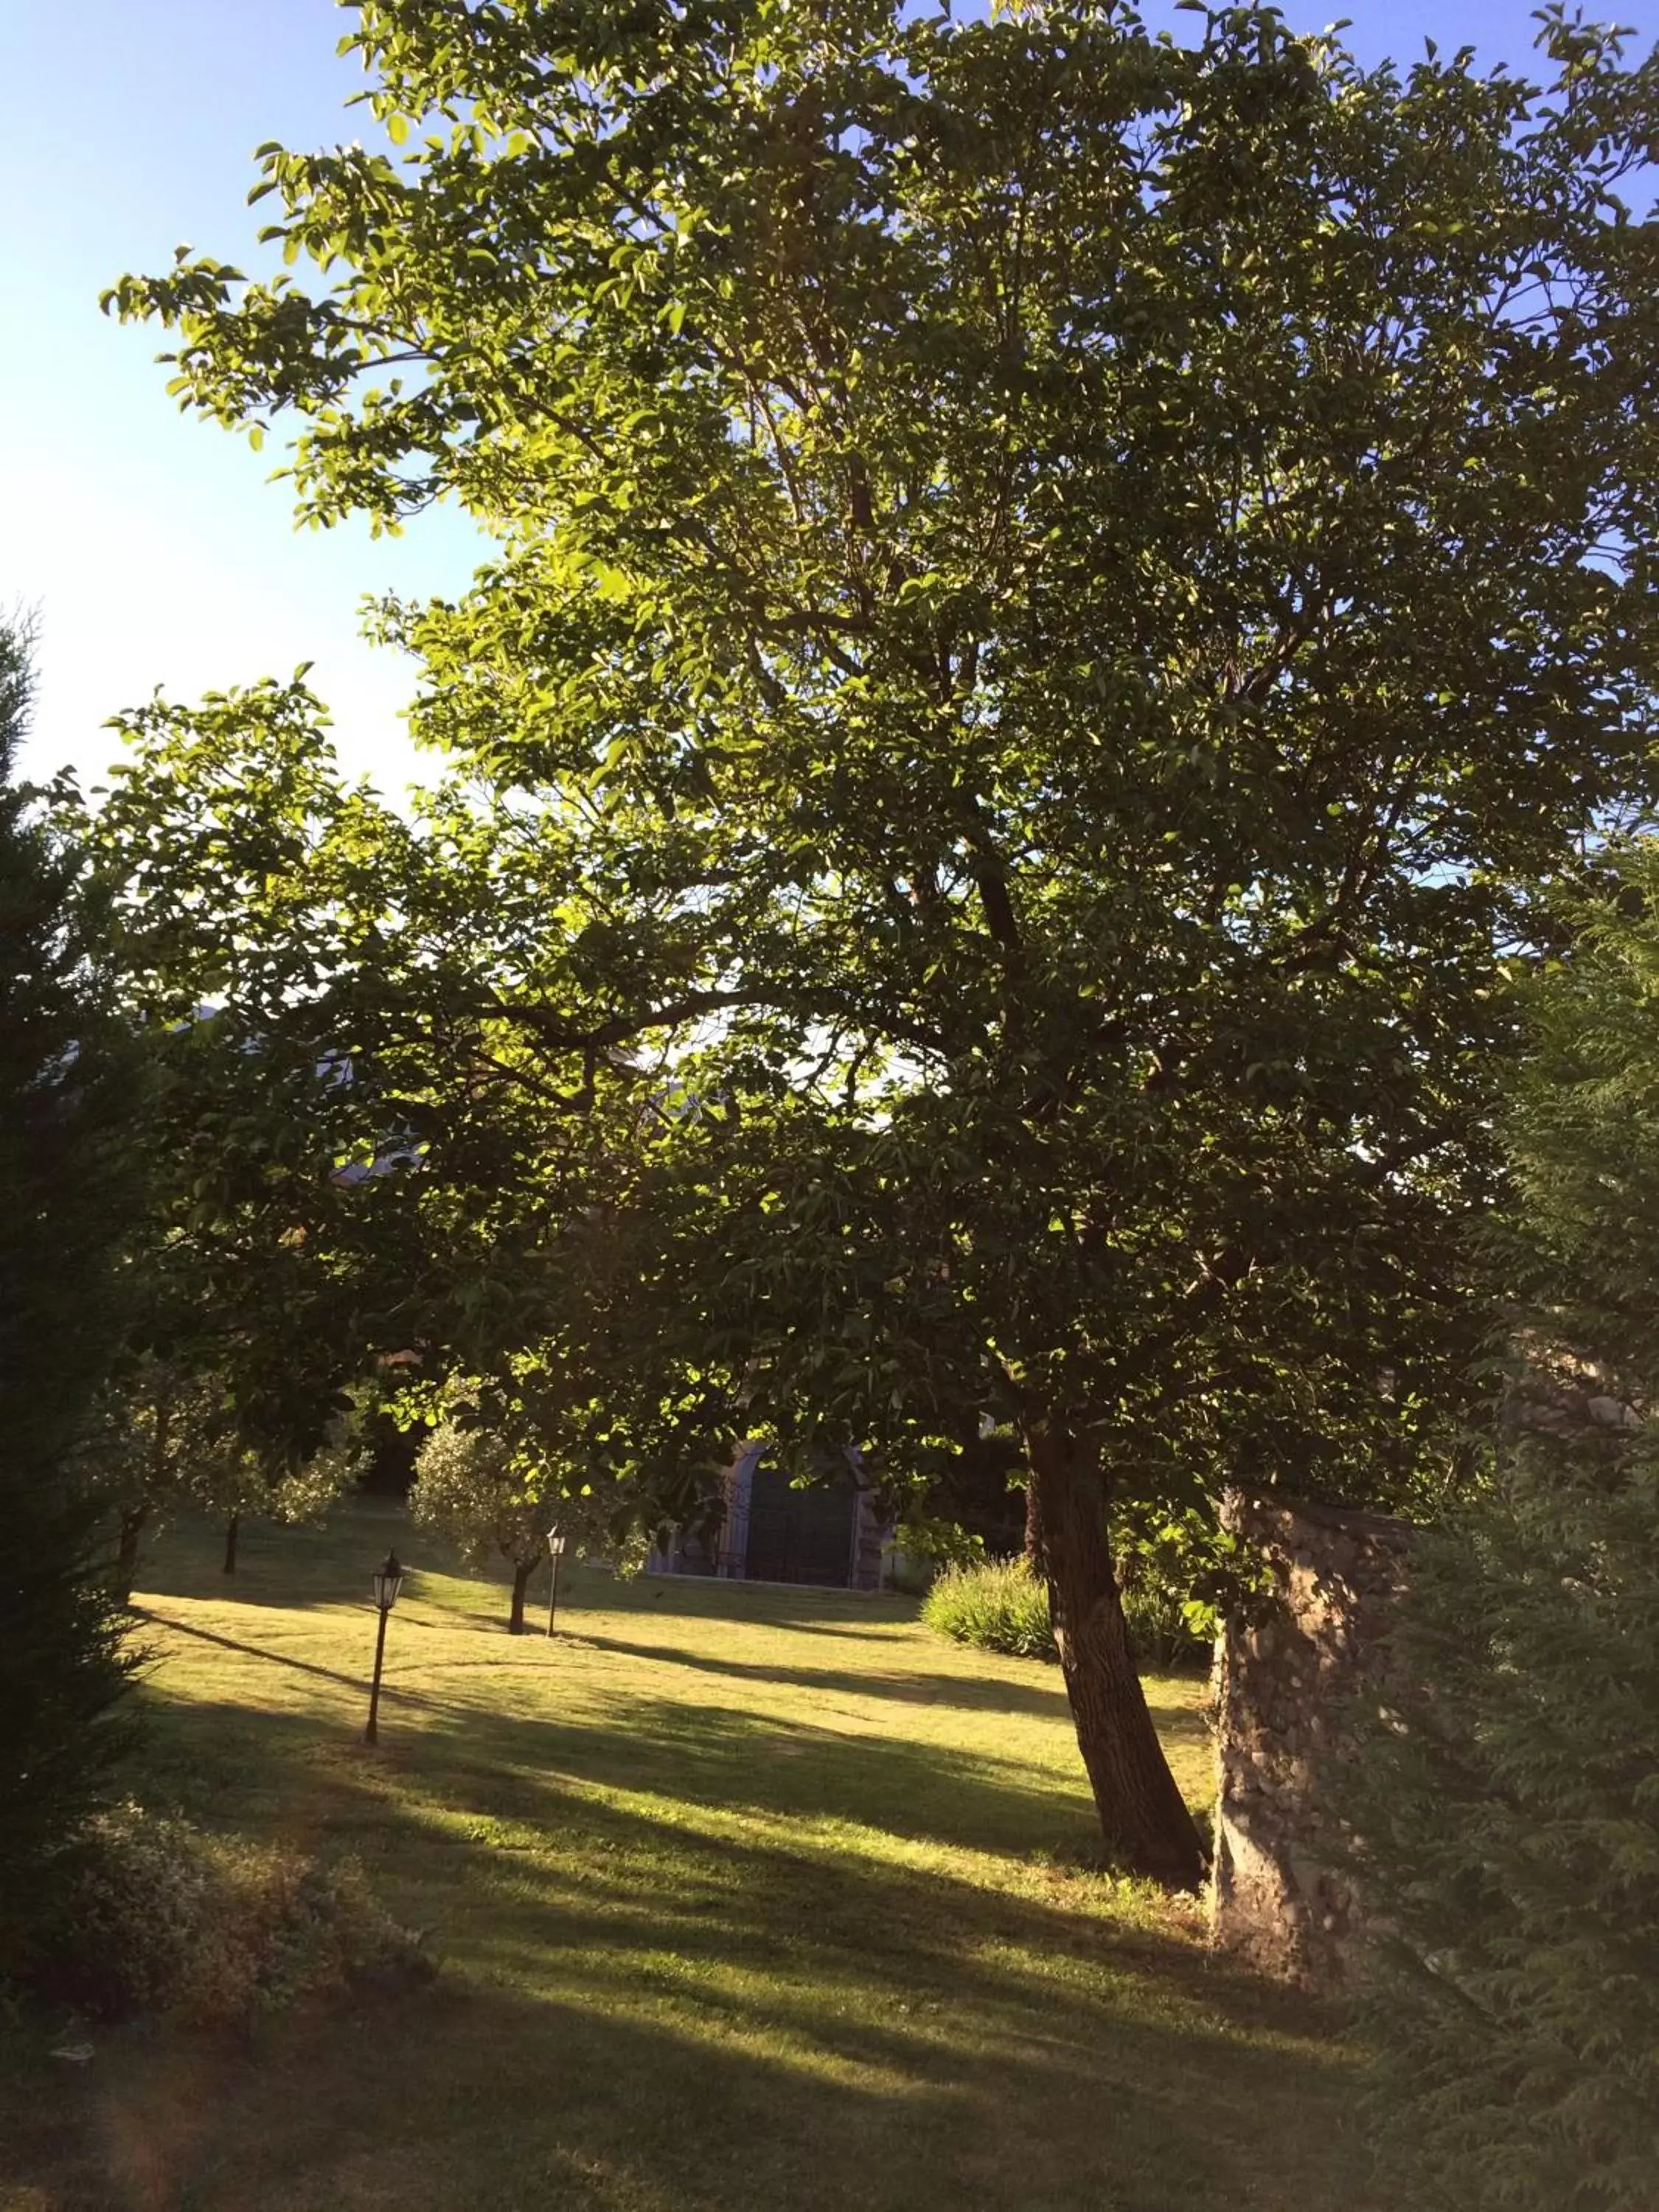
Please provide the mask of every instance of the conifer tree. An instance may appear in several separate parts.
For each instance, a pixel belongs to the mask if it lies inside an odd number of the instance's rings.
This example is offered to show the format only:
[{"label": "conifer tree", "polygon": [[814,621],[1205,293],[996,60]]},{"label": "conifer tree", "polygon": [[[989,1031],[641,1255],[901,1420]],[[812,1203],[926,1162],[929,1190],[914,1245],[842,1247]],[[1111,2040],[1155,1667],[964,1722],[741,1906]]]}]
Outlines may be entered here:
[{"label": "conifer tree", "polygon": [[1422,1546],[1393,1653],[1390,1697],[1354,1808],[1373,1909],[1387,1930],[1374,2005],[1387,2160],[1413,2205],[1524,2212],[1650,2212],[1659,2187],[1659,848],[1645,844],[1620,860],[1613,894],[1588,915],[1574,955],[1545,978],[1536,1004],[1538,1048],[1509,1127],[1519,1206],[1501,1233],[1502,1252],[1523,1292],[1499,1463],[1490,1488]]},{"label": "conifer tree", "polygon": [[27,1930],[43,1869],[99,1790],[118,1736],[106,1723],[124,1673],[117,1620],[94,1568],[93,1510],[76,1495],[69,1460],[117,1331],[114,1241],[120,1232],[128,1173],[120,1133],[115,1044],[74,924],[75,858],[43,827],[15,772],[31,695],[31,660],[26,625],[0,625],[0,1966]]}]

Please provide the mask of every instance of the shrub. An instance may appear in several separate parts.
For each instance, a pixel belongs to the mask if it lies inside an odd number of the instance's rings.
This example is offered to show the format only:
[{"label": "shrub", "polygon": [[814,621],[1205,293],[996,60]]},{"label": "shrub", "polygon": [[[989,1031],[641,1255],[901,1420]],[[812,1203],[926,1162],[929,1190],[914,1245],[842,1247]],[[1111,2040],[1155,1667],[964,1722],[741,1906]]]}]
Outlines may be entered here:
[{"label": "shrub", "polygon": [[[1140,1666],[1151,1668],[1187,1668],[1208,1663],[1212,1650],[1213,1628],[1208,1625],[1207,1608],[1197,1608],[1179,1587],[1146,1566],[1135,1572],[1126,1564],[1121,1564],[1121,1596],[1133,1650]],[[1194,1626],[1195,1610],[1200,1625]]]},{"label": "shrub", "polygon": [[[1009,1655],[1053,1660],[1057,1657],[1045,1587],[1022,1558],[949,1565],[934,1582],[923,1603],[922,1618],[933,1629],[962,1644]],[[1136,1659],[1144,1667],[1160,1668],[1202,1662],[1209,1653],[1209,1636],[1189,1597],[1162,1571],[1160,1554],[1150,1547],[1127,1555],[1121,1590],[1125,1613]]]},{"label": "shrub", "polygon": [[65,1861],[57,1911],[36,1948],[27,1978],[38,1995],[93,2019],[116,2020],[138,2014],[164,2015],[193,2027],[252,2027],[264,2015],[344,1996],[356,1988],[428,1979],[434,1969],[418,1937],[397,1924],[374,1900],[354,1862],[325,1862],[289,1850],[207,1837],[190,1826],[128,1805],[89,1820]]},{"label": "shrub", "polygon": [[983,1564],[988,1557],[984,1540],[950,1517],[915,1511],[897,1524],[884,1563],[884,1586],[908,1595],[924,1598],[939,1575],[949,1567],[969,1567]]},{"label": "shrub", "polygon": [[1126,1618],[1137,1660],[1145,1668],[1188,1668],[1208,1664],[1221,1613],[1245,1596],[1258,1573],[1237,1540],[1218,1528],[1213,1513],[1191,1507],[1180,1513],[1127,1515],[1112,1530],[1112,1541]]},{"label": "shrub", "polygon": [[1007,1655],[1054,1660],[1057,1656],[1048,1615],[1047,1592],[1024,1560],[1017,1558],[949,1566],[937,1578],[922,1605],[922,1618],[930,1627],[959,1643]]}]

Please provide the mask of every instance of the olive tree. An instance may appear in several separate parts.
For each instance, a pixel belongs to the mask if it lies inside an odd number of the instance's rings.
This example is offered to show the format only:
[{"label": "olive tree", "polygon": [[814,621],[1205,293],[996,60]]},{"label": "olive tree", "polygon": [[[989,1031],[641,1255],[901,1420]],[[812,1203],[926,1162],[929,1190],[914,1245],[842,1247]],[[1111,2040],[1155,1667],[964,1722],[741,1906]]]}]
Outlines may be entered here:
[{"label": "olive tree", "polygon": [[115,1522],[114,1586],[124,1601],[131,1596],[143,1535],[190,1507],[211,1516],[224,1524],[223,1571],[235,1573],[241,1523],[254,1516],[289,1524],[321,1518],[355,1480],[358,1462],[341,1425],[301,1457],[253,1442],[237,1425],[220,1378],[143,1354],[129,1358],[98,1397],[74,1456],[82,1488]]},{"label": "olive tree", "polygon": [[550,1559],[549,1535],[556,1529],[574,1557],[592,1549],[613,1549],[617,1538],[593,1492],[571,1493],[560,1490],[545,1458],[517,1444],[499,1429],[470,1427],[451,1419],[437,1425],[419,1448],[409,1504],[414,1522],[447,1537],[471,1566],[485,1571],[505,1560],[512,1573],[508,1632],[524,1633],[526,1588],[538,1568]]}]

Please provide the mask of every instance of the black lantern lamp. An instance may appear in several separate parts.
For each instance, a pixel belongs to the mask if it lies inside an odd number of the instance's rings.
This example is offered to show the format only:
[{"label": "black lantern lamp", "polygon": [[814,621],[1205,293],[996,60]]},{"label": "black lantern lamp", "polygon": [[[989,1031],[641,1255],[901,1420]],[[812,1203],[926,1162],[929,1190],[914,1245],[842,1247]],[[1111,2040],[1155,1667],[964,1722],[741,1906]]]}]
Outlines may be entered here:
[{"label": "black lantern lamp", "polygon": [[548,1534],[551,1575],[547,1634],[550,1638],[554,1637],[559,1566],[565,1547],[566,1540],[556,1525]]},{"label": "black lantern lamp", "polygon": [[393,1551],[389,1551],[380,1567],[372,1575],[371,1583],[377,1607],[383,1613],[390,1610],[396,1601],[404,1576],[404,1571]]},{"label": "black lantern lamp", "polygon": [[369,1713],[364,1736],[365,1743],[372,1746],[378,1742],[378,1712],[387,1617],[397,1600],[404,1572],[393,1551],[389,1550],[384,1561],[371,1577],[371,1585],[379,1614],[379,1620]]}]

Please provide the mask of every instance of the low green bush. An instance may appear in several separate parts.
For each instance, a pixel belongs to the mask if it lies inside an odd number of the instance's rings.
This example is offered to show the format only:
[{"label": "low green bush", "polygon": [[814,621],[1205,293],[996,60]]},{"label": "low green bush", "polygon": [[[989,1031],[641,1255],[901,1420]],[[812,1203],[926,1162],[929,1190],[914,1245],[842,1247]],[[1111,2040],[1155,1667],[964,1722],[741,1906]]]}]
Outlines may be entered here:
[{"label": "low green bush", "polygon": [[[1053,1660],[1058,1657],[1049,1620],[1046,1589],[1023,1559],[1014,1558],[951,1565],[935,1580],[922,1605],[922,1619],[937,1632],[971,1647],[1015,1656]],[[1122,1598],[1131,1642],[1139,1664],[1152,1668],[1203,1664],[1211,1649],[1206,1623],[1184,1592],[1158,1571],[1161,1556],[1149,1546],[1124,1555]]]},{"label": "low green bush", "polygon": [[1194,1513],[1143,1528],[1127,1522],[1113,1530],[1113,1548],[1131,1642],[1139,1664],[1152,1668],[1187,1668],[1206,1666],[1211,1659],[1228,1569],[1221,1562],[1218,1547],[1226,1543]]},{"label": "low green bush", "polygon": [[982,1565],[988,1556],[984,1540],[947,1516],[915,1511],[899,1522],[884,1565],[884,1586],[908,1595],[924,1598],[939,1575],[947,1569]]},{"label": "low green bush", "polygon": [[1049,1620],[1046,1590],[1023,1559],[1018,1558],[950,1565],[935,1580],[922,1605],[922,1619],[930,1627],[961,1644],[1012,1656],[1054,1660],[1057,1655]]},{"label": "low green bush", "polygon": [[1213,1652],[1213,1628],[1207,1624],[1194,1627],[1192,1602],[1178,1589],[1152,1573],[1133,1574],[1126,1568],[1122,1575],[1121,1596],[1132,1646],[1141,1666],[1157,1669],[1188,1668],[1207,1665]]},{"label": "low green bush", "polygon": [[435,1971],[418,1937],[397,1924],[374,1899],[354,1862],[325,1862],[296,1852],[208,1837],[195,1828],[129,1805],[93,1817],[65,1857],[54,1911],[25,1970],[34,1995],[94,2021],[161,2014],[192,2027],[252,2027],[264,2015],[344,1996],[358,1988],[423,1982]]}]

